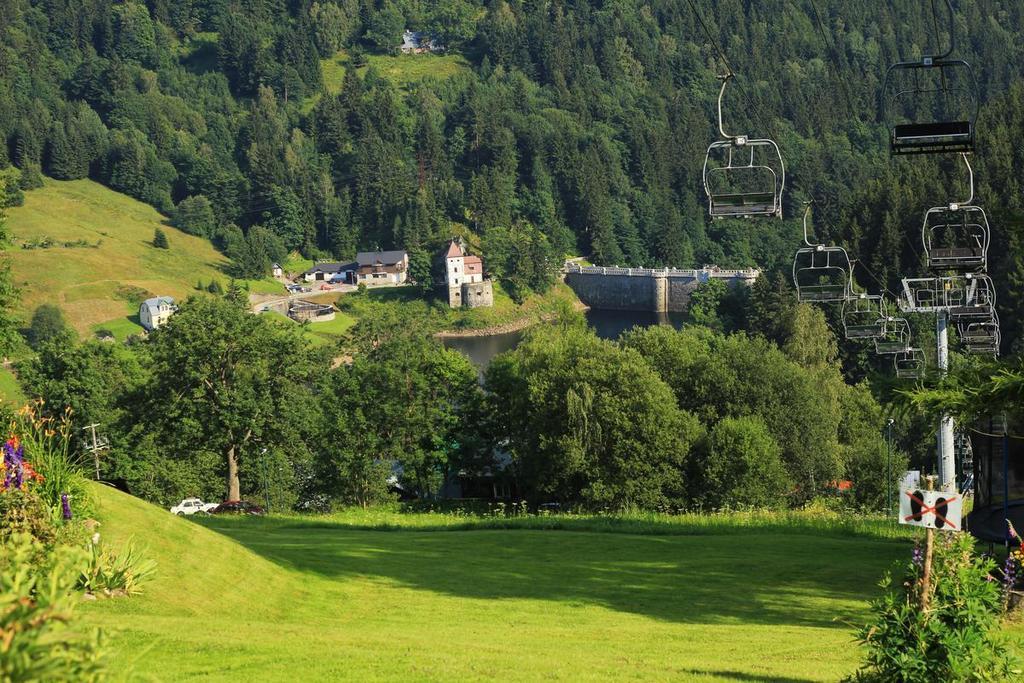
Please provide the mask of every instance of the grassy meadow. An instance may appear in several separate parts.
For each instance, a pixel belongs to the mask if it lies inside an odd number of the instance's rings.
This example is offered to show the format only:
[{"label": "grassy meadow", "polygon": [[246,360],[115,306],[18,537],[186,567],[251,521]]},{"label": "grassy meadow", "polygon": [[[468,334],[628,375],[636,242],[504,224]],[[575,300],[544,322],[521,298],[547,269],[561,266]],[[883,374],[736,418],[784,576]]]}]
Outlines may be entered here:
[{"label": "grassy meadow", "polygon": [[[8,209],[8,222],[15,246],[10,250],[14,278],[21,290],[22,317],[27,320],[41,303],[54,303],[61,307],[71,324],[81,335],[105,329],[121,340],[142,330],[138,320],[138,304],[148,296],[169,295],[181,300],[194,293],[197,284],[217,280],[226,287],[230,279],[224,269],[228,262],[207,239],[189,235],[171,227],[154,208],[88,180],[65,182],[47,179],[43,188],[26,193],[25,205]],[[269,279],[242,281],[254,294],[285,294],[282,284]],[[157,249],[151,244],[156,227],[163,229],[169,238],[170,250]],[[21,245],[36,243],[46,239],[58,243],[47,248],[24,249]],[[61,243],[83,241],[83,246],[61,247]]]},{"label": "grassy meadow", "polygon": [[834,681],[857,668],[860,656],[851,627],[868,619],[867,604],[884,570],[910,554],[909,532],[881,520],[845,520],[820,514],[739,514],[713,517],[683,516],[485,518],[453,514],[401,514],[392,510],[353,511],[331,516],[185,520],[116,491],[99,490],[101,533],[118,542],[133,536],[161,566],[142,596],[83,605],[78,618],[107,631],[114,669],[135,680],[559,680]]},{"label": "grassy meadow", "polygon": [[[443,80],[471,70],[469,61],[459,53],[447,54],[411,54],[387,55],[367,54],[367,65],[358,69],[360,76],[372,67],[383,77],[399,88],[406,89],[429,78]],[[326,88],[329,93],[337,94],[340,90],[350,58],[346,50],[341,50],[332,57],[321,60],[321,67]]]},{"label": "grassy meadow", "polygon": [[[139,301],[152,295],[169,295],[181,300],[191,294],[197,281],[228,280],[222,269],[226,262],[206,239],[190,236],[166,225],[165,220],[154,208],[88,180],[64,182],[47,179],[45,187],[26,193],[24,206],[8,209],[8,224],[14,244],[10,252],[14,280],[21,290],[21,303],[25,320],[40,303],[55,303],[63,309],[71,325],[83,335],[103,327],[122,337],[141,330],[137,318]],[[20,246],[47,238],[60,242],[86,241],[88,246],[25,249]],[[160,227],[168,234],[170,250],[156,249],[151,244],[156,227]]]}]

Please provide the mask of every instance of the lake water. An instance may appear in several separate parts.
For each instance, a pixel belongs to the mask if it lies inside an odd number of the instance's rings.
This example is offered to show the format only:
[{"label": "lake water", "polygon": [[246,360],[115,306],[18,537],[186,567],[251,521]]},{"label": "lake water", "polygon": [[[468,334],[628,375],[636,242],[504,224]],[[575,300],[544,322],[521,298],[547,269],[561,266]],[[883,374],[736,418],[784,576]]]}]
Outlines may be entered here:
[{"label": "lake water", "polygon": [[[588,323],[602,339],[617,340],[624,332],[637,326],[646,327],[657,325],[671,325],[677,329],[682,326],[683,318],[681,314],[664,314],[603,310],[588,310],[585,315]],[[444,341],[445,346],[459,351],[468,357],[474,365],[482,370],[486,368],[495,356],[515,348],[523,338],[524,331],[478,337],[449,338]]]}]

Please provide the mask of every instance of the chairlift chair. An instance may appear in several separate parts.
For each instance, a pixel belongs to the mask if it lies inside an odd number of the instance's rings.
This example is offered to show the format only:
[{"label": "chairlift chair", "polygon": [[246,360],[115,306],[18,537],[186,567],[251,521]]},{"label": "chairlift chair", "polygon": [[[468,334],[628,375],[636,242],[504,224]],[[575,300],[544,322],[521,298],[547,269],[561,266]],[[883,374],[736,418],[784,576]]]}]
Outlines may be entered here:
[{"label": "chairlift chair", "polygon": [[911,348],[911,329],[908,321],[901,317],[887,317],[885,320],[883,334],[875,339],[875,352],[880,355],[891,355],[906,352]]},{"label": "chairlift chair", "polygon": [[925,376],[926,368],[926,362],[923,350],[916,348],[912,348],[897,354],[894,359],[894,365],[897,378],[901,379],[916,380],[921,379]]},{"label": "chairlift chair", "polygon": [[793,281],[798,294],[798,301],[808,303],[825,303],[844,302],[852,297],[852,265],[846,250],[840,247],[835,247],[812,243],[809,236],[808,223],[810,212],[810,204],[807,205],[803,218],[804,240],[806,246],[797,250],[794,260],[793,271]]},{"label": "chairlift chair", "polygon": [[733,74],[722,76],[722,84],[718,100],[718,125],[722,139],[711,144],[708,149],[703,172],[704,187],[709,201],[709,213],[712,218],[767,216],[783,218],[782,198],[785,185],[785,165],[778,145],[770,139],[754,139],[744,135],[730,135],[724,131],[722,104],[726,87]]},{"label": "chairlift chair", "polygon": [[984,272],[987,268],[987,258],[991,232],[985,212],[981,207],[952,204],[946,207],[936,207],[929,210],[926,215],[923,230],[923,241],[929,269],[935,271],[957,271]]},{"label": "chairlift chair", "polygon": [[886,322],[882,309],[882,299],[880,295],[859,294],[843,301],[842,319],[846,340],[863,341],[877,339],[884,335]]},{"label": "chairlift chair", "polygon": [[968,274],[963,277],[965,282],[964,293],[964,300],[961,304],[951,306],[949,310],[949,317],[951,322],[957,323],[973,321],[982,321],[991,319],[996,314],[996,297],[995,288],[991,278],[983,274]]},{"label": "chairlift chair", "polygon": [[973,355],[999,355],[1001,343],[1001,332],[998,318],[994,316],[989,320],[964,323],[960,325],[959,332],[965,351]]},{"label": "chairlift chair", "polygon": [[970,64],[964,60],[949,58],[955,48],[955,30],[952,3],[946,0],[949,13],[950,41],[949,48],[941,55],[925,56],[918,60],[894,64],[887,70],[884,88],[884,113],[891,132],[890,146],[892,155],[962,152],[974,151],[975,129],[979,104],[977,79]]},{"label": "chairlift chair", "polygon": [[922,239],[930,271],[955,271],[984,272],[987,268],[987,257],[991,236],[991,232],[985,210],[972,204],[974,197],[974,173],[966,153],[962,155],[963,160],[968,169],[970,194],[965,202],[952,202],[946,206],[930,208],[926,214],[922,231]]}]

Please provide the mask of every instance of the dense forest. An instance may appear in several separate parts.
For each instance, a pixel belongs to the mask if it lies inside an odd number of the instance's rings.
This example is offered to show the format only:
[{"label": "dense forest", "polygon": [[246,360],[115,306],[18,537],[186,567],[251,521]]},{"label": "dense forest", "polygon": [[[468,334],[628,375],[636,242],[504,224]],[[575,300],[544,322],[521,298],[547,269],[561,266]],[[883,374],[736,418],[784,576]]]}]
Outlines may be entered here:
[{"label": "dense forest", "polygon": [[[197,302],[174,333],[136,347],[34,343],[40,355],[18,369],[27,391],[114,427],[115,440],[135,446],[113,464],[117,481],[152,498],[167,498],[196,486],[210,493],[227,457],[243,452],[242,489],[254,489],[258,474],[244,464],[260,447],[285,462],[287,505],[325,495],[361,502],[376,496],[389,476],[377,454],[394,452],[410,490],[435,492],[438,474],[508,444],[518,453],[522,491],[537,501],[546,497],[627,504],[716,505],[729,498],[737,473],[713,473],[714,443],[746,445],[757,478],[810,493],[862,467],[859,453],[877,453],[878,404],[861,387],[838,388],[838,367],[852,386],[882,364],[828,334],[823,314],[795,304],[788,275],[804,202],[815,199],[815,234],[849,248],[862,289],[897,291],[901,276],[921,273],[920,224],[925,210],[965,193],[964,171],[957,159],[890,159],[880,93],[887,65],[944,45],[943,17],[922,1],[891,6],[827,0],[521,3],[262,0],[254,2],[0,0],[0,183],[8,206],[49,178],[91,178],[157,207],[183,230],[209,238],[231,258],[236,274],[253,277],[290,249],[314,258],[350,258],[357,249],[405,247],[418,269],[455,229],[475,232],[492,269],[582,253],[598,264],[759,266],[768,271],[749,292],[703,286],[694,297],[688,321],[713,331],[661,339],[655,331],[606,345],[571,327],[494,365],[480,395],[470,366],[420,338],[381,342],[379,325],[351,365],[325,372],[330,360],[238,314],[241,293],[228,292],[235,309]],[[1024,6],[1007,0],[957,6],[958,54],[975,64],[981,91],[976,189],[993,222],[992,268],[1008,347],[1020,338],[1024,271],[1024,203],[1014,171],[1024,160],[1013,136],[1024,128],[1024,83],[1018,78]],[[731,68],[738,76],[725,101],[729,128],[778,140],[788,171],[784,221],[708,220],[701,179],[706,146],[716,136],[717,76]],[[251,380],[263,409],[248,434],[160,403],[183,379],[175,368],[192,363],[197,377],[219,364],[216,340],[197,344],[188,336],[218,316],[238,327],[205,332],[253,339]],[[599,429],[582,418],[611,408],[600,401],[608,377],[586,375],[579,359],[599,359],[650,415],[650,461],[616,462],[616,451],[629,431],[609,421]],[[469,68],[402,82],[377,67],[395,55],[406,28],[433,36]],[[790,445],[785,395],[796,381],[817,408],[828,408],[815,443]],[[906,418],[900,448],[924,463],[930,426]],[[716,396],[692,397],[709,381],[762,388],[715,408]],[[13,290],[7,276],[0,278],[0,327],[14,335]],[[611,490],[621,468],[637,465],[638,490]],[[561,386],[545,410],[516,401]],[[394,377],[418,378],[405,400],[391,390]],[[187,467],[164,452],[186,450],[202,443]],[[665,447],[691,454],[676,463],[658,460]],[[676,411],[648,399],[676,393]],[[771,378],[753,358],[777,364]],[[721,476],[694,489],[687,480]],[[550,461],[531,463],[528,455],[546,452]],[[927,349],[927,320],[917,329]]]},{"label": "dense forest", "polygon": [[[821,233],[846,245],[859,261],[863,286],[896,288],[900,275],[919,271],[918,235],[924,210],[961,192],[963,171],[951,162],[889,161],[879,99],[886,66],[947,41],[943,15],[926,2],[872,3],[829,0],[546,2],[307,0],[206,1],[0,0],[0,164],[20,168],[22,189],[38,186],[42,173],[60,179],[90,177],[156,206],[187,230],[212,237],[245,270],[260,269],[270,254],[297,248],[309,256],[349,257],[358,248],[432,249],[459,222],[496,243],[544,238],[555,252],[587,254],[599,264],[784,267],[798,239],[801,202],[815,197]],[[976,66],[982,95],[977,162],[980,200],[993,217],[997,281],[1004,292],[1006,338],[1017,337],[1022,248],[1020,184],[1013,173],[1024,153],[1012,140],[1024,120],[1024,85],[1015,81],[1022,51],[1023,6],[1009,0],[993,0],[957,6],[958,53]],[[731,127],[778,140],[789,170],[785,223],[706,220],[700,178],[706,145],[715,138],[714,102],[724,57],[739,77],[725,104]],[[395,53],[405,27],[429,32],[451,53],[465,54],[473,69],[400,87],[365,65],[367,55]],[[326,83],[320,59],[348,55],[342,83]]]}]

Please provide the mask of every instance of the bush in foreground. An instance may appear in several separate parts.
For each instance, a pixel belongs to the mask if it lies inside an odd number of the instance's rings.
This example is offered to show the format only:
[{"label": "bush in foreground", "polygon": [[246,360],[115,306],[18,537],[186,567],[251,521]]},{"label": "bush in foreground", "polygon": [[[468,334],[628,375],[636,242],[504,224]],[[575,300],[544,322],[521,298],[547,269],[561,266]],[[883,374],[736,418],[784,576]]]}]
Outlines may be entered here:
[{"label": "bush in foreground", "polygon": [[872,604],[876,619],[861,630],[858,637],[867,650],[867,664],[850,680],[858,683],[892,681],[930,683],[936,681],[988,681],[1011,680],[1020,675],[1004,645],[995,634],[1002,612],[1003,602],[999,583],[993,579],[995,564],[992,559],[975,555],[972,536],[962,533],[945,533],[935,540],[931,581],[925,586],[924,577],[925,552],[920,546],[915,548],[913,559],[907,566],[902,584],[896,587],[888,573],[881,583],[888,593]]},{"label": "bush in foreground", "polygon": [[40,543],[27,534],[16,534],[0,545],[0,681],[98,681],[103,675],[99,637],[97,632],[86,634],[75,631],[70,625],[73,608],[78,598],[72,591],[79,569],[84,561],[84,551],[67,547],[59,547],[47,554]]}]

